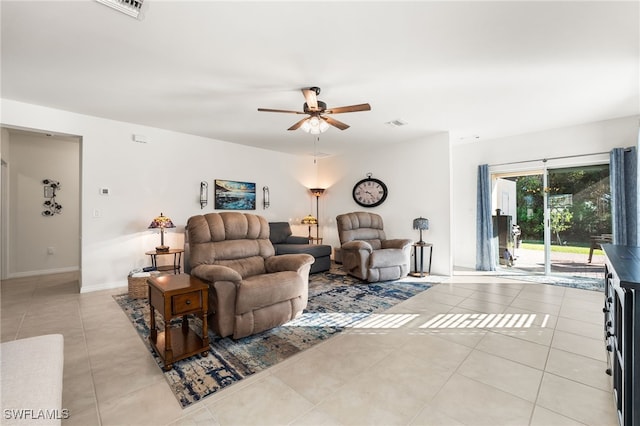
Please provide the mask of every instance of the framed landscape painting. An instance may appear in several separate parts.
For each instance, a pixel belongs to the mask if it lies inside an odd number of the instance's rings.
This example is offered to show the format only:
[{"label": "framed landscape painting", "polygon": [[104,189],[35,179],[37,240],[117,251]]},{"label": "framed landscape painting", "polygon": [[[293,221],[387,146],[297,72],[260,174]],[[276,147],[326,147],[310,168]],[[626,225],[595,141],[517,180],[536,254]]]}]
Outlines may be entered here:
[{"label": "framed landscape painting", "polygon": [[215,182],[215,209],[224,210],[255,210],[255,202],[256,198],[255,187],[255,183],[216,179]]}]

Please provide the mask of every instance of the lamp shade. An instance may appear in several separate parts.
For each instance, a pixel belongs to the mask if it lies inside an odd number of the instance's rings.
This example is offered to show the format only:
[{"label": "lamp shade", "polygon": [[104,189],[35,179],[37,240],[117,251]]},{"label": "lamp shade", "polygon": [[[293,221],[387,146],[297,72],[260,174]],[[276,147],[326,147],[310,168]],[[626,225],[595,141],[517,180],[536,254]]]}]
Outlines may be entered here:
[{"label": "lamp shade", "polygon": [[319,197],[324,193],[325,189],[323,188],[310,188],[310,191],[314,196]]},{"label": "lamp shade", "polygon": [[161,215],[153,219],[151,223],[148,228],[174,228],[175,226],[170,218],[165,216],[164,216],[162,212]]},{"label": "lamp shade", "polygon": [[418,229],[420,232],[420,239],[417,244],[424,245],[425,243],[422,238],[422,231],[424,230],[428,230],[429,228],[429,223],[428,219],[421,217],[420,217],[413,220],[413,229]]},{"label": "lamp shade", "polygon": [[421,217],[413,219],[413,229],[424,230],[428,230],[429,228],[429,220],[425,218]]},{"label": "lamp shade", "polygon": [[311,215],[308,215],[302,219],[301,224],[312,225],[316,224],[318,223],[317,218]]},{"label": "lamp shade", "polygon": [[314,115],[305,120],[302,124],[300,128],[304,131],[308,133],[315,134],[319,134],[324,132],[329,129],[329,124],[323,119],[319,117]]},{"label": "lamp shade", "polygon": [[152,229],[155,228],[160,228],[161,238],[161,245],[156,247],[157,252],[165,252],[169,251],[170,247],[164,244],[164,233],[166,228],[175,228],[175,226],[170,218],[166,217],[161,212],[161,215],[155,218],[151,223],[148,228]]}]

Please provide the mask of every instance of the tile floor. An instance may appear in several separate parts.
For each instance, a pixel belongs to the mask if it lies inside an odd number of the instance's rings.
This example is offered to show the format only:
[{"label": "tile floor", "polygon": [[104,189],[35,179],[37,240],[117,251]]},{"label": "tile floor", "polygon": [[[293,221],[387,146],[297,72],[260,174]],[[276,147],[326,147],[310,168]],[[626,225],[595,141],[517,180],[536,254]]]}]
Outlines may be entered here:
[{"label": "tile floor", "polygon": [[602,293],[487,276],[455,276],[384,313],[413,313],[412,320],[400,327],[353,328],[264,372],[255,375],[183,411],[166,384],[163,375],[111,295],[125,292],[127,288],[80,294],[74,274],[61,274],[53,276],[13,279],[1,283],[1,341],[49,333],[62,333],[65,338],[65,364],[63,405],[72,415],[63,425],[372,425],[617,425],[609,377],[605,375],[606,357],[602,335]]}]

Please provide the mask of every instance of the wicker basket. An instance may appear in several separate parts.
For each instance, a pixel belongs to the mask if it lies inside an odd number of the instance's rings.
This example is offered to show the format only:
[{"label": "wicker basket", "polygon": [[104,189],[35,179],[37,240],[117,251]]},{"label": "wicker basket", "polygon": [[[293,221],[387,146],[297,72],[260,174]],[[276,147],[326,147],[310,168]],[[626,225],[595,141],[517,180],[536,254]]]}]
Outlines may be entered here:
[{"label": "wicker basket", "polygon": [[128,276],[128,294],[131,299],[148,298],[148,288],[147,279],[150,277],[136,277]]}]

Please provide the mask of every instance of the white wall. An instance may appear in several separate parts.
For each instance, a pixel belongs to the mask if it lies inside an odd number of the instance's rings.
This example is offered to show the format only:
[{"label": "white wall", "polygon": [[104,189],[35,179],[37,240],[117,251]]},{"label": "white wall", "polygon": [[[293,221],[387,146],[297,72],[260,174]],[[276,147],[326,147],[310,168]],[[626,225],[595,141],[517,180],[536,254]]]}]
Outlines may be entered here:
[{"label": "white wall", "polygon": [[[315,200],[306,189],[317,185],[328,189],[320,199],[321,234],[326,245],[339,246],[335,222],[336,214],[364,209],[353,201],[351,193],[354,184],[369,172],[386,183],[390,192],[385,204],[369,210],[383,215],[387,236],[418,239],[418,231],[412,230],[412,220],[420,215],[430,219],[430,229],[424,233],[424,239],[434,244],[433,274],[452,274],[453,265],[475,268],[476,177],[478,164],[494,164],[608,151],[614,147],[636,145],[638,132],[638,117],[630,117],[508,138],[452,146],[446,133],[391,147],[379,147],[320,160],[317,170],[311,157],[300,157],[132,124],[108,120],[2,99],[2,125],[82,136],[82,223],[81,263],[83,292],[126,285],[126,277],[130,269],[150,264],[144,252],[158,245],[159,236],[146,229],[152,218],[162,212],[171,217],[179,227],[167,234],[166,243],[172,246],[182,246],[184,224],[191,215],[213,211],[213,198],[205,209],[201,211],[198,200],[200,180],[208,180],[212,192],[214,178],[257,182],[259,207],[255,212],[271,220],[291,220],[296,234],[306,235],[306,226],[296,225],[306,214],[315,213]],[[260,189],[267,184],[271,190],[271,208],[262,211]],[[151,141],[148,145],[132,142],[133,133],[146,135]],[[100,187],[110,187],[111,196],[100,196]]]},{"label": "white wall", "polygon": [[490,140],[485,140],[453,146],[453,183],[452,187],[453,203],[453,221],[455,225],[453,234],[454,262],[455,267],[475,269],[476,259],[476,214],[477,166],[483,164],[492,165],[550,158],[607,152],[616,147],[636,146],[638,136],[638,116],[628,117],[512,137]]},{"label": "white wall", "polygon": [[[59,272],[79,270],[80,264],[80,214],[79,161],[80,145],[79,140],[54,138],[39,134],[23,132],[9,132],[5,149],[8,153],[9,187],[7,199],[9,203],[8,235],[3,236],[7,239],[8,257],[8,269],[5,276],[9,278]],[[43,179],[52,179],[60,182],[60,188],[56,193],[56,202],[62,206],[61,212],[52,216],[43,216],[44,190]],[[47,252],[50,247],[54,253]]]},{"label": "white wall", "polygon": [[[420,232],[411,228],[413,219],[421,216],[430,219],[430,229],[423,232],[423,239],[434,244],[432,274],[450,275],[452,270],[451,237],[451,156],[448,133],[442,133],[422,140],[386,147],[372,148],[340,156],[326,158],[321,160],[321,185],[328,189],[321,199],[320,214],[324,243],[339,248],[339,243],[335,220],[338,214],[356,211],[370,211],[381,215],[383,219],[387,238],[410,238],[417,242]],[[367,209],[356,204],[352,197],[353,186],[360,180],[366,177],[367,173],[383,181],[388,186],[389,194],[385,202],[377,207]]]},{"label": "white wall", "polygon": [[[125,286],[130,269],[151,264],[144,253],[159,244],[160,236],[147,228],[152,219],[161,212],[172,218],[177,227],[166,234],[165,243],[175,247],[182,247],[184,226],[190,216],[213,211],[213,179],[229,179],[256,182],[258,198],[257,213],[273,221],[300,218],[307,214],[312,200],[306,185],[315,184],[315,169],[311,168],[312,159],[243,146],[124,122],[119,122],[3,99],[2,104],[2,126],[39,130],[80,136],[82,140],[81,237],[81,280],[82,292]],[[201,211],[199,201],[199,189],[201,180],[209,181],[210,204]],[[263,211],[261,189],[265,185],[271,189],[271,207]],[[132,134],[146,135],[152,141],[147,144],[132,142]],[[112,195],[106,196],[100,195],[99,188],[108,187]]]}]

